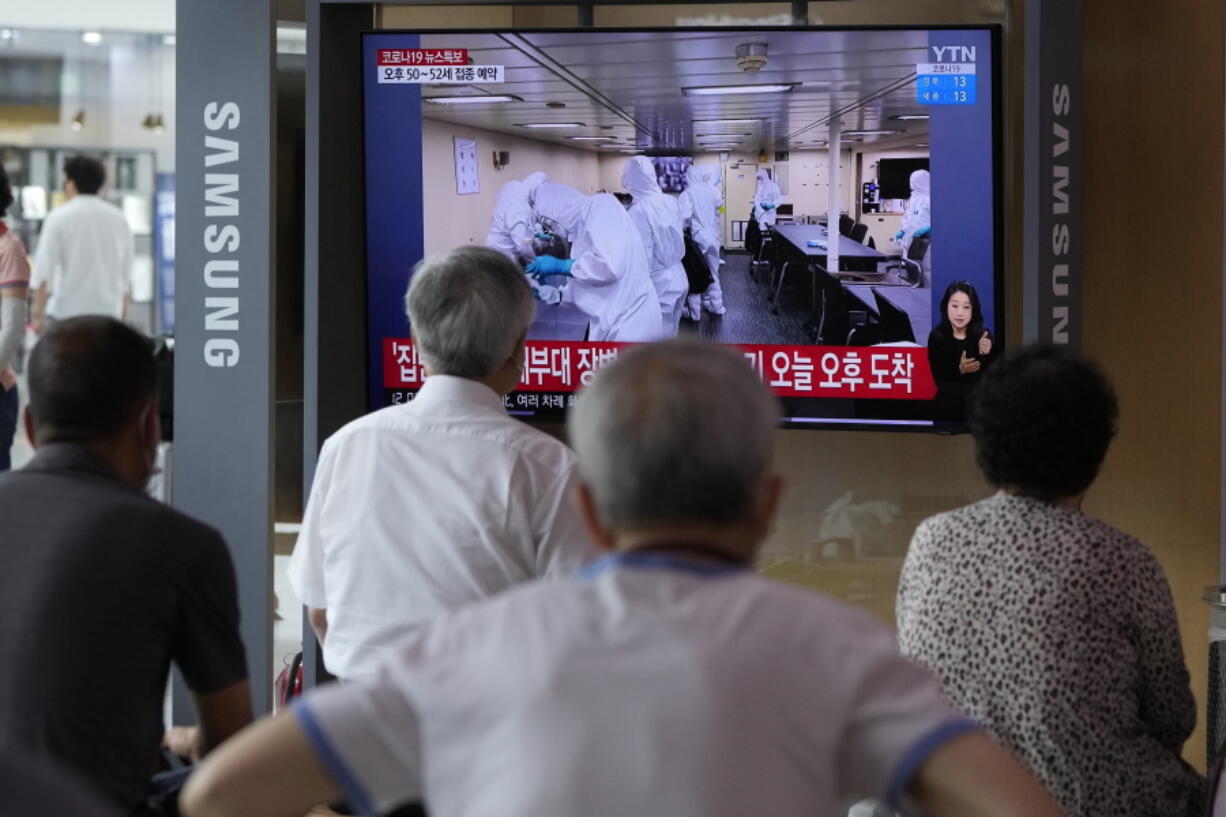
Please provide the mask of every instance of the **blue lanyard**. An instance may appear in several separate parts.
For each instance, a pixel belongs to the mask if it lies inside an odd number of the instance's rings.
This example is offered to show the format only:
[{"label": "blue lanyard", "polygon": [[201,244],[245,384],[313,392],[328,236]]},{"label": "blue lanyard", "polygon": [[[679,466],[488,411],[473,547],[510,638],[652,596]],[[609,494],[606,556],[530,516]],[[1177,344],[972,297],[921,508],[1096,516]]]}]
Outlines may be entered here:
[{"label": "blue lanyard", "polygon": [[746,566],[731,562],[720,563],[702,562],[680,558],[663,552],[630,552],[610,554],[581,568],[578,573],[579,578],[592,579],[618,567],[661,569],[687,573],[708,578],[718,577],[745,570]]}]

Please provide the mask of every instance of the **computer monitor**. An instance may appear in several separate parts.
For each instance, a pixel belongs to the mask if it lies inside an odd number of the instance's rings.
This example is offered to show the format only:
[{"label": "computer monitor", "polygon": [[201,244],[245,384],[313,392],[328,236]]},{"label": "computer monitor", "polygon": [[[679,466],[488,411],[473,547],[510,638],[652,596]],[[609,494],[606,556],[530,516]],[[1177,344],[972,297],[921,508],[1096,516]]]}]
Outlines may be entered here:
[{"label": "computer monitor", "polygon": [[[366,267],[372,408],[411,400],[424,375],[409,340],[402,298],[413,264],[430,253],[486,241],[497,194],[507,182],[539,171],[589,197],[622,192],[621,172],[632,155],[650,156],[670,191],[678,189],[688,164],[709,168],[724,200],[719,220],[724,264],[718,268],[727,314],[682,322],[680,328],[737,347],[782,401],[785,422],[801,426],[930,427],[935,386],[923,345],[938,322],[939,294],[955,279],[972,283],[993,336],[1003,339],[999,28],[778,28],[384,31],[365,33],[361,49],[365,117]],[[775,314],[770,312],[767,271],[740,253],[734,227],[749,218],[758,170],[767,169],[782,193],[776,213],[824,214],[831,208],[822,168],[830,165],[831,116],[842,122],[840,210],[860,216],[858,193],[880,161],[902,156],[927,160],[931,179],[928,202],[908,202],[908,213],[875,213],[865,220],[881,256],[902,256],[912,235],[925,226],[933,237],[932,261],[908,308],[915,346],[863,347],[815,345],[809,281],[790,271]],[[565,300],[558,306],[542,303],[530,332],[522,386],[507,398],[508,409],[529,418],[561,417],[597,367],[617,354],[625,338],[592,336],[591,306]],[[784,258],[789,241],[802,256],[814,252],[797,230],[824,231],[824,227],[777,222],[772,256]],[[756,42],[766,62],[751,74],[737,64],[737,47]],[[849,252],[839,269],[862,269],[876,260]]]}]

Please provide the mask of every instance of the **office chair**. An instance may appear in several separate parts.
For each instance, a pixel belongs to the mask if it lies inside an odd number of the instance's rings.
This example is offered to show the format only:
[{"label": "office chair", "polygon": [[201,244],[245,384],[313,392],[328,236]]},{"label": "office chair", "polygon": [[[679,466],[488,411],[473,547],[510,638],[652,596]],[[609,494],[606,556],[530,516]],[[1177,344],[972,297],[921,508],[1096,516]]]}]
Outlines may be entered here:
[{"label": "office chair", "polygon": [[903,342],[916,342],[909,315],[903,310],[887,299],[874,286],[872,290],[877,306],[880,329],[878,339],[878,343]]},{"label": "office chair", "polygon": [[923,282],[923,261],[929,249],[931,241],[931,232],[927,235],[912,239],[905,256],[899,256],[891,258],[884,267],[884,272],[895,271],[904,284],[911,287],[919,287]]},{"label": "office chair", "polygon": [[863,223],[858,222],[850,229],[849,237],[853,240],[864,245],[868,230],[868,225]]},{"label": "office chair", "polygon": [[850,217],[844,214],[839,217],[839,231],[841,235],[849,237],[852,229],[856,222]]}]

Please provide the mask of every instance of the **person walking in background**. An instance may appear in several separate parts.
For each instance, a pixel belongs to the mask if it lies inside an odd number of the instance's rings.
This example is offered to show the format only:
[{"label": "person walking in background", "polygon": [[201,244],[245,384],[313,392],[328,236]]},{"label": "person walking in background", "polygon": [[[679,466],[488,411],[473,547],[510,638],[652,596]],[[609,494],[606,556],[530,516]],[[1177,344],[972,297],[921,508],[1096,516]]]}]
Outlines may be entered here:
[{"label": "person walking in background", "polygon": [[701,309],[705,308],[715,316],[726,314],[719,274],[721,234],[720,209],[722,205],[722,195],[717,186],[718,168],[708,166],[692,165],[687,171],[687,186],[677,199],[682,219],[702,253],[712,280],[705,292],[689,294],[685,308],[687,316],[694,321],[701,320]]},{"label": "person walking in background", "polygon": [[776,208],[781,201],[782,196],[780,187],[771,177],[770,171],[764,168],[758,170],[756,175],[757,184],[753,201],[753,213],[764,236],[776,222],[777,218]]},{"label": "person walking in background", "polygon": [[106,178],[103,163],[91,157],[75,156],[65,162],[65,191],[69,200],[48,214],[38,241],[31,286],[34,290],[33,329],[41,335],[49,322],[86,314],[100,314],[126,321],[130,299],[134,250],[133,237],[121,210],[98,196]]},{"label": "person walking in background", "polygon": [[11,448],[17,430],[19,399],[17,379],[12,366],[20,351],[27,320],[27,306],[30,271],[25,249],[19,237],[8,229],[3,217],[13,202],[11,186],[4,169],[0,165],[0,472],[11,469]]},{"label": "person walking in background", "polygon": [[900,247],[905,256],[913,239],[928,234],[931,230],[931,177],[929,171],[921,169],[913,172],[909,180],[911,194],[905,204],[905,210],[900,229],[893,238]]},{"label": "person walking in background", "polygon": [[688,293],[688,281],[682,262],[685,252],[684,236],[681,215],[676,198],[663,193],[657,181],[655,168],[647,157],[635,156],[627,160],[622,175],[622,186],[634,197],[628,213],[637,230],[646,254],[650,276],[658,297],[662,321],[661,337],[677,335],[683,302]]},{"label": "person walking in background", "polygon": [[899,641],[903,652],[937,672],[952,703],[992,732],[1043,780],[1072,817],[1192,817],[1199,813],[1204,780],[1181,757],[1197,718],[1170,588],[1158,561],[1142,542],[1082,512],[1081,503],[1095,479],[1115,431],[1118,412],[1114,390],[1096,366],[1058,347],[1030,347],[1003,358],[985,373],[970,397],[969,420],[982,473],[1000,491],[984,501],[925,520],[916,531],[903,567],[896,606]]}]

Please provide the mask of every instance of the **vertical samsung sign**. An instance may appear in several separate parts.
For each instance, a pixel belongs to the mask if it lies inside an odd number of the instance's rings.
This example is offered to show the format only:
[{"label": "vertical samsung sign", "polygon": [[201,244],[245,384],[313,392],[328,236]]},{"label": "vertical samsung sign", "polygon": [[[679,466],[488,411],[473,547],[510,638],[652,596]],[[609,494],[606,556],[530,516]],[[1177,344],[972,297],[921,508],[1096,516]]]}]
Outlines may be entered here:
[{"label": "vertical samsung sign", "polygon": [[243,635],[256,712],[267,711],[270,697],[273,440],[273,275],[274,267],[273,158],[275,26],[272,0],[177,0],[176,276],[175,299],[176,327],[174,505],[220,530],[230,547],[237,573]]},{"label": "vertical samsung sign", "polygon": [[1028,342],[1040,342],[1079,347],[1081,342],[1082,216],[1082,137],[1081,114],[1084,104],[1081,62],[1082,0],[1027,0],[1025,27],[1025,146],[1024,339]]}]

